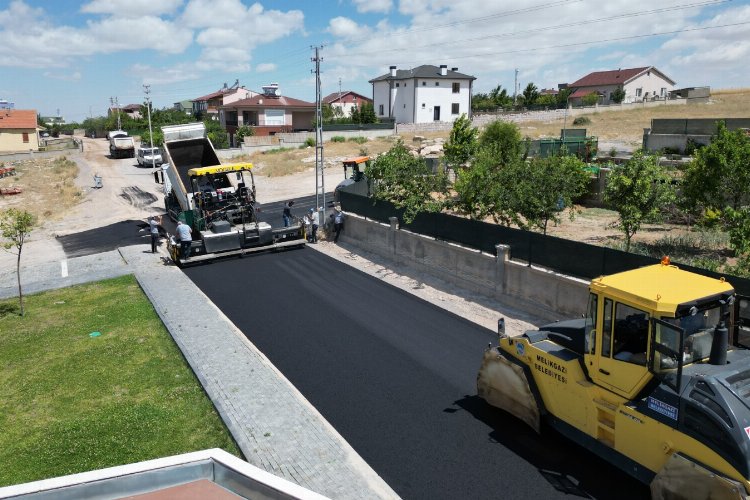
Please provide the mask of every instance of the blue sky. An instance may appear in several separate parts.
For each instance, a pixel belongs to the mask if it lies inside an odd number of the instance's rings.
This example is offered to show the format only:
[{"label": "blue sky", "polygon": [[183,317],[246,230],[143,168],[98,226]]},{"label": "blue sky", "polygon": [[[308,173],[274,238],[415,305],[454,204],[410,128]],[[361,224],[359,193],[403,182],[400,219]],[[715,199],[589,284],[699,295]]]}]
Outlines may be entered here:
[{"label": "blue sky", "polygon": [[592,71],[654,65],[682,86],[705,85],[717,88],[750,86],[750,0],[607,0],[483,0],[285,0],[254,2],[243,0],[0,0],[0,98],[15,102],[17,109],[36,109],[45,116],[59,113],[71,122],[105,114],[112,96],[122,105],[144,102],[143,84],[150,84],[155,107],[171,106],[174,102],[204,95],[236,82],[254,91],[269,83],[278,83],[283,95],[314,102],[315,92],[311,46],[321,46],[323,95],[343,89],[371,95],[370,79],[387,72],[390,64],[405,69],[423,64],[444,64],[476,77],[474,91],[486,91],[500,84],[512,93],[516,68],[521,89],[530,81],[542,88],[573,81]]}]

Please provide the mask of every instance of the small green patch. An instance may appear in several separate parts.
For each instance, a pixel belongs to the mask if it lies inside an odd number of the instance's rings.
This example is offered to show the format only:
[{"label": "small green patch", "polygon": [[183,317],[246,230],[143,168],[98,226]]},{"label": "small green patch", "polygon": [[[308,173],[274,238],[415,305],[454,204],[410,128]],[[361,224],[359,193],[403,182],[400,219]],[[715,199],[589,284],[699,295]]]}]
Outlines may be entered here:
[{"label": "small green patch", "polygon": [[[126,277],[25,296],[25,317],[0,313],[0,465],[0,486],[8,485],[129,463],[209,448],[220,447],[240,457],[239,451],[196,378],[133,277]],[[0,301],[0,310],[12,308],[13,300]]]},{"label": "small green patch", "polygon": [[290,151],[292,151],[296,148],[286,147],[282,147],[280,148],[264,151],[260,154],[267,155],[272,155]]},{"label": "small green patch", "polygon": [[369,140],[365,137],[359,136],[354,136],[356,137],[352,137],[348,138],[348,141],[357,143],[358,144],[363,144],[367,142]]},{"label": "small green patch", "polygon": [[345,142],[346,140],[347,139],[343,136],[334,136],[329,140],[332,142]]}]

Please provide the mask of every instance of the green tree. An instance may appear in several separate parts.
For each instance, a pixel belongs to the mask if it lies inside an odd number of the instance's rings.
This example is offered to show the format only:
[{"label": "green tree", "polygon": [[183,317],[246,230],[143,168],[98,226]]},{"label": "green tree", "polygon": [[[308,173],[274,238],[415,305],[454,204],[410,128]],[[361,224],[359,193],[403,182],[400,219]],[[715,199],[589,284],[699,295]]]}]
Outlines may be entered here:
[{"label": "green tree", "polygon": [[512,96],[508,95],[507,90],[498,85],[489,92],[489,97],[492,101],[496,107],[510,107],[512,104]]},{"label": "green tree", "polygon": [[[27,211],[10,208],[0,214],[0,233],[6,241],[2,243],[5,250],[16,254],[17,258],[16,272],[17,276],[18,289],[20,309],[20,315],[24,316],[24,308],[20,269],[21,256],[26,237],[30,234],[36,222],[36,217]],[[15,247],[15,251],[10,250]]]},{"label": "green tree", "polygon": [[361,108],[360,115],[361,122],[366,124],[371,123],[377,123],[377,117],[374,108],[374,104],[367,102],[363,103]]},{"label": "green tree", "polygon": [[583,105],[588,106],[592,106],[598,103],[599,99],[599,94],[596,92],[591,92],[583,97],[582,100]]},{"label": "green tree", "polygon": [[729,131],[724,122],[717,122],[717,135],[712,138],[711,144],[696,151],[695,156],[685,172],[682,185],[682,189],[685,205],[696,212],[704,212],[708,210],[722,212],[727,206],[737,210],[750,202],[750,138],[741,131]]},{"label": "green tree", "polygon": [[574,201],[586,192],[589,176],[584,169],[585,164],[574,156],[567,155],[544,158],[534,158],[526,162],[518,162],[513,166],[520,171],[513,173],[505,182],[514,181],[513,208],[525,221],[524,228],[539,228],[545,235],[550,220],[556,225],[560,223],[560,213],[564,207],[570,207],[569,214],[571,221],[575,216]]},{"label": "green tree", "polygon": [[542,106],[553,107],[557,105],[557,96],[552,94],[545,94],[539,96],[536,101],[536,104]]},{"label": "green tree", "polygon": [[522,94],[524,105],[528,106],[535,104],[536,100],[539,98],[540,94],[536,85],[531,82],[527,84]]},{"label": "green tree", "polygon": [[568,99],[572,92],[572,89],[568,88],[564,88],[566,89],[561,89],[558,93],[556,97],[558,106],[565,106],[565,108],[568,104]]},{"label": "green tree", "polygon": [[321,111],[323,123],[330,123],[334,118],[334,109],[330,104],[324,103],[321,107]]},{"label": "green tree", "polygon": [[626,240],[626,251],[629,251],[632,237],[641,227],[645,223],[658,221],[662,214],[662,209],[674,200],[675,194],[670,182],[671,178],[658,163],[658,157],[639,150],[633,155],[632,159],[622,166],[614,168],[609,174],[604,194],[605,201],[618,213],[619,219],[615,225],[624,233]]},{"label": "green tree", "polygon": [[618,104],[622,102],[624,99],[626,94],[622,86],[619,86],[618,88],[613,91],[611,95],[612,99],[612,101]]},{"label": "green tree", "polygon": [[[153,147],[161,147],[164,142],[164,138],[163,133],[160,128],[154,128],[152,125],[153,132]],[[148,129],[141,133],[141,145],[148,145],[152,144],[151,140],[152,136]]]},{"label": "green tree", "polygon": [[242,144],[245,137],[255,136],[255,128],[244,125],[239,127],[236,131],[236,139],[238,144]]},{"label": "green tree", "polygon": [[203,121],[206,128],[208,138],[216,149],[224,149],[228,147],[229,143],[226,131],[221,126],[217,120],[209,119]]},{"label": "green tree", "polygon": [[397,207],[405,209],[404,218],[406,222],[411,222],[419,212],[438,212],[443,209],[443,204],[448,188],[447,176],[443,173],[433,174],[422,157],[413,156],[400,139],[390,150],[379,156],[365,168],[365,174],[374,184],[375,198],[390,201]]},{"label": "green tree", "polygon": [[444,158],[447,165],[455,171],[461,167],[466,165],[473,156],[478,144],[478,129],[472,126],[471,122],[464,113],[459,118],[455,120],[448,140],[445,144],[444,149]]},{"label": "green tree", "polygon": [[514,158],[511,165],[503,163],[500,149],[497,143],[478,149],[470,168],[458,170],[454,187],[457,197],[452,201],[451,206],[459,211],[468,215],[473,219],[480,220],[491,217],[495,223],[506,225],[523,223],[516,213],[513,202],[514,196],[514,177],[521,169],[513,166],[523,162],[518,158]]},{"label": "green tree", "polygon": [[499,156],[498,163],[504,165],[511,163],[513,160],[521,156],[522,149],[522,140],[519,128],[516,124],[499,120],[489,123],[479,136],[479,147],[484,148],[492,147]]},{"label": "green tree", "polygon": [[350,112],[350,117],[353,123],[361,123],[361,117],[359,107],[355,105],[356,106],[353,106]]}]

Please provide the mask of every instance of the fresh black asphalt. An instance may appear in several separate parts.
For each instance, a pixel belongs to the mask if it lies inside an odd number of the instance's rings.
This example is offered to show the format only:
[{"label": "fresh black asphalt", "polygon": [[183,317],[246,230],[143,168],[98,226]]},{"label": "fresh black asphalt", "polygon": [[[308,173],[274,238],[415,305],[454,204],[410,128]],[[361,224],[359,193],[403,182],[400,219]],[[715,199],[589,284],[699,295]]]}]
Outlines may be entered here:
[{"label": "fresh black asphalt", "polygon": [[393,489],[405,499],[598,497],[602,498],[648,498],[648,488],[548,428],[540,436],[515,419],[476,398],[475,379],[483,349],[493,338],[493,333],[311,249],[307,248],[214,262],[184,270],[204,292],[286,376]]},{"label": "fresh black asphalt", "polygon": [[[114,223],[106,226],[59,237],[57,239],[62,246],[67,258],[81,257],[115,250],[120,247],[136,244],[150,244],[150,237],[146,220],[135,220],[131,219]],[[270,224],[274,227],[281,227],[283,222],[282,216],[283,206],[286,201],[259,204],[259,220]],[[292,214],[301,217],[311,208],[315,206],[315,195],[295,198],[295,203]],[[175,230],[175,223],[164,216],[162,220],[163,225],[162,234],[166,231],[174,235]],[[327,200],[333,200],[333,193],[325,195]],[[166,215],[156,211],[153,215]]]}]

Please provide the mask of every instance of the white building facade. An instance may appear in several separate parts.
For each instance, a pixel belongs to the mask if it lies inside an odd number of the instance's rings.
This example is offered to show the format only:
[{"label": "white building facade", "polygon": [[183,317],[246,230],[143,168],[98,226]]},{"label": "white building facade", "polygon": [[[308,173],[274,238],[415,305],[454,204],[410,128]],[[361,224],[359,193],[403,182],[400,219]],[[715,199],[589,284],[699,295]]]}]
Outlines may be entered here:
[{"label": "white building facade", "polygon": [[436,66],[424,65],[408,70],[400,70],[391,65],[389,73],[369,81],[373,87],[373,100],[375,112],[379,119],[394,119],[396,123],[424,123],[437,121],[452,122],[462,114],[471,117],[471,103],[472,87],[475,77],[457,72],[458,68],[448,69],[446,65]]}]

